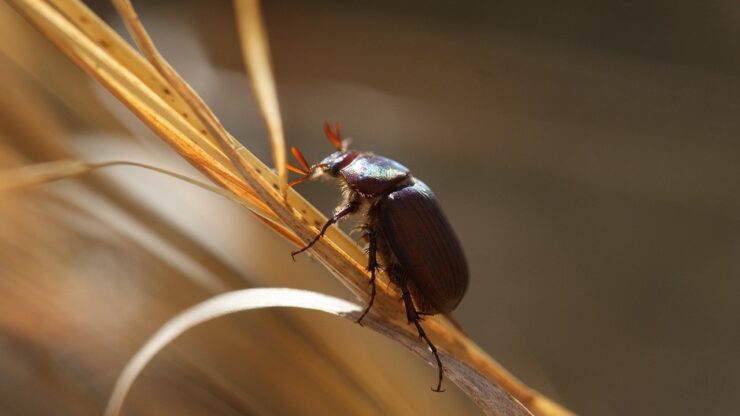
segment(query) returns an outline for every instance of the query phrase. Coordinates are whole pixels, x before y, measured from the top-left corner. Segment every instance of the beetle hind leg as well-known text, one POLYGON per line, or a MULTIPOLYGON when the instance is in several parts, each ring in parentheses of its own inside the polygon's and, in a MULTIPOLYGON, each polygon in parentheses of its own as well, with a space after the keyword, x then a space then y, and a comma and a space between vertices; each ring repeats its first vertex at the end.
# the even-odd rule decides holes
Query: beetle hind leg
POLYGON ((437 349, 436 347, 427 336, 421 324, 422 318, 416 310, 409 289, 404 283, 402 286, 401 284, 402 293, 402 297, 405 306, 408 322, 414 324, 417 330, 420 339, 423 339, 429 347, 436 361, 438 372, 438 382, 437 386, 432 388, 432 391, 439 392, 445 392, 441 388, 444 372, 443 366, 437 349))
POLYGON ((367 270, 371 275, 369 282, 371 286, 371 292, 369 301, 365 309, 356 322, 360 325, 362 320, 368 313, 373 305, 376 294, 376 272, 378 268, 377 257, 377 236, 370 228, 365 227, 365 234, 368 240, 368 263, 367 270))

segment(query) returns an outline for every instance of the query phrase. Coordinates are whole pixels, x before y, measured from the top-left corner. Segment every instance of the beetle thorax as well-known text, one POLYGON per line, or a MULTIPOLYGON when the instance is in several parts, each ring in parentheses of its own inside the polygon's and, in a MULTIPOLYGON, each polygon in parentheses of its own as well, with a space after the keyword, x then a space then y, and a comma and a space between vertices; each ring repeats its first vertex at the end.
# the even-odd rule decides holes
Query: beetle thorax
POLYGON ((337 171, 337 177, 345 182, 346 186, 353 191, 367 198, 378 197, 410 184, 413 180, 409 170, 399 163, 387 158, 369 153, 359 153, 352 156, 350 162, 346 163, 347 158, 343 160, 343 167, 337 171))

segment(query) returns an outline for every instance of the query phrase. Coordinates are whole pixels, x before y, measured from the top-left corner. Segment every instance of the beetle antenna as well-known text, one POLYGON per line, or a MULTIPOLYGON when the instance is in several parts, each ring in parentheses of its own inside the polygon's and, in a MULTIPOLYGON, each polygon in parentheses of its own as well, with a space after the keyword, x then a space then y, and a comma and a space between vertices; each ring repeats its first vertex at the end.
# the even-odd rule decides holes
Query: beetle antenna
POLYGON ((342 151, 346 149, 342 140, 340 132, 341 128, 341 124, 337 121, 333 130, 328 121, 325 121, 323 127, 326 135, 328 139, 338 150, 342 151))
POLYGON ((312 172, 310 169, 305 169, 297 167, 288 163, 287 167, 289 171, 304 175, 299 178, 289 183, 287 187, 292 187, 297 184, 309 179, 311 178, 312 172))
POLYGON ((300 151, 294 146, 291 147, 291 152, 296 160, 300 163, 300 167, 295 166, 289 163, 286 164, 287 169, 295 173, 302 174, 303 176, 289 183, 288 186, 291 187, 310 178, 312 174, 312 169, 309 165, 300 151))
POLYGON ((300 174, 305 174, 308 172, 304 169, 299 167, 297 167, 289 163, 287 163, 286 166, 289 171, 300 174))
POLYGON ((292 187, 296 185, 309 179, 310 179, 311 175, 310 173, 307 174, 295 180, 288 183, 288 187, 292 187))
POLYGON ((291 153, 306 171, 310 171, 311 170, 310 166, 303 155, 295 146, 291 146, 291 153))

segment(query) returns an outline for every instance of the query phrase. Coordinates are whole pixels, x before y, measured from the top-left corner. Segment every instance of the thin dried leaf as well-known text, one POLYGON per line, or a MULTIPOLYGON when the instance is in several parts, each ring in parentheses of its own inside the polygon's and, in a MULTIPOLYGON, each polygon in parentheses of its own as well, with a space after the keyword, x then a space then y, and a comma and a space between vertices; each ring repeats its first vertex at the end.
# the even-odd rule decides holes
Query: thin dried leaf
MULTIPOLYGON (((149 66, 146 62, 117 61, 114 57, 129 46, 116 37, 106 38, 111 42, 100 46, 89 28, 81 29, 84 25, 99 26, 95 32, 104 33, 110 29, 98 20, 83 18, 89 11, 78 1, 54 1, 59 10, 76 7, 79 14, 65 16, 41 0, 11 0, 19 10, 76 63, 104 85, 190 163, 216 183, 245 199, 255 198, 246 189, 252 188, 280 221, 304 242, 315 236, 316 227, 326 219, 315 208, 291 189, 285 196, 281 190, 283 181, 225 131, 217 119, 194 92, 164 61, 158 53, 148 57, 158 64, 149 66), (206 130, 195 129, 195 122, 173 107, 175 103, 186 103, 206 130), (149 78, 163 81, 164 87, 150 87, 149 78), (163 88, 177 93, 161 95, 163 88)), ((477 401, 475 390, 464 384, 467 376, 459 367, 469 366, 485 374, 487 383, 495 382, 537 414, 550 415, 567 415, 572 413, 524 385, 481 350, 445 317, 437 316, 425 320, 426 331, 447 358, 447 375, 477 401)), ((364 298, 368 293, 368 276, 364 269, 366 258, 355 242, 335 227, 314 246, 313 252, 353 293, 364 298)), ((414 333, 406 324, 395 300, 397 293, 386 285, 380 285, 372 317, 383 323, 383 330, 403 334, 407 341, 421 348, 414 333)), ((147 36, 134 14, 123 14, 128 26, 140 28, 132 31, 139 44, 147 36)), ((123 5, 133 10, 128 2, 118 1, 117 5, 123 5)), ((156 52, 150 39, 149 46, 156 52)))
MULTIPOLYGON (((105 416, 114 416, 119 414, 125 399, 133 384, 146 366, 156 354, 184 332, 202 323, 236 312, 275 307, 283 307, 307 309, 321 311, 355 321, 363 310, 360 306, 334 297, 303 290, 283 288, 261 288, 234 291, 215 296, 182 312, 163 325, 139 350, 128 362, 117 380, 105 411, 105 416)), ((529 415, 526 409, 504 392, 468 367, 462 366, 459 372, 465 374, 463 387, 475 393, 475 400, 487 415, 529 415)), ((369 320, 370 327, 399 342, 421 356, 426 354, 413 346, 402 333, 387 330, 381 322, 369 320)))
POLYGON ((129 161, 114 161, 99 163, 90 163, 78 160, 63 160, 25 166, 0 173, 0 192, 24 189, 41 185, 47 183, 80 175, 102 168, 118 166, 128 166, 137 167, 157 172, 183 181, 208 191, 222 196, 236 203, 244 206, 259 217, 265 223, 293 243, 300 244, 301 242, 290 230, 281 225, 275 216, 262 204, 256 205, 244 199, 237 198, 231 193, 223 189, 191 178, 182 174, 147 164, 129 161))
POLYGON ((61 179, 79 175, 91 171, 90 165, 82 161, 74 160, 65 160, 25 166, 7 171, 0 172, 0 192, 22 189, 36 186, 61 179))
POLYGON ((274 80, 267 37, 258 0, 234 0, 235 10, 245 65, 249 73, 252 86, 272 143, 273 159, 280 179, 281 189, 285 190, 285 186, 287 179, 285 143, 283 128, 277 93, 274 80))

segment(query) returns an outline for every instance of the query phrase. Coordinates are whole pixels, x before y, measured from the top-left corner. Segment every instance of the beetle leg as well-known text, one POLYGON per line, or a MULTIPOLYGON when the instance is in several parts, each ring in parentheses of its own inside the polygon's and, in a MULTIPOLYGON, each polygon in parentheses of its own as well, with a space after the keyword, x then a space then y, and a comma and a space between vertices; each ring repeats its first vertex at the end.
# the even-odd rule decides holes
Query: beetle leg
POLYGON ((366 235, 369 241, 368 252, 368 262, 367 271, 369 271, 371 275, 369 283, 371 286, 371 295, 367 306, 360 317, 355 321, 360 325, 362 320, 367 314, 373 305, 376 294, 376 271, 378 267, 377 258, 377 235, 370 229, 366 229, 366 235))
POLYGON ((414 324, 417 330, 420 339, 422 339, 426 342, 433 354, 437 364, 438 370, 438 383, 436 388, 432 388, 433 391, 438 392, 444 392, 441 388, 444 373, 443 366, 436 347, 427 336, 420 322, 421 318, 416 310, 412 300, 410 292, 406 284, 401 284, 402 296, 406 310, 408 322, 414 324))
POLYGON ((295 251, 290 254, 295 261, 295 255, 299 254, 307 250, 313 246, 325 233, 330 226, 340 220, 340 219, 357 211, 360 205, 359 200, 351 200, 346 206, 334 214, 322 227, 318 235, 317 235, 304 247, 299 250, 295 251))

